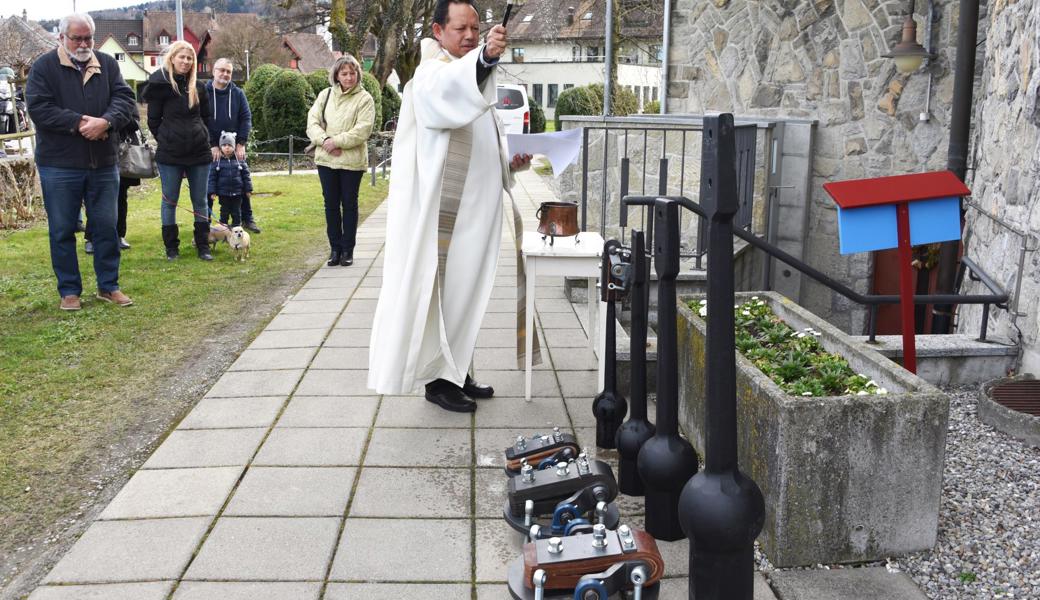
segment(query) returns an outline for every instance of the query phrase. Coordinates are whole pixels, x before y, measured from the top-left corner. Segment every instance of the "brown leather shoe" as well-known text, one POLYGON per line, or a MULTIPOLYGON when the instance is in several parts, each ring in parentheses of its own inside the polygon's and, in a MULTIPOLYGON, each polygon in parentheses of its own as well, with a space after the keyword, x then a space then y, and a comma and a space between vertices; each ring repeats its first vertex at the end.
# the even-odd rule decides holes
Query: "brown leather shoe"
POLYGON ((77 311, 81 309, 81 301, 79 295, 70 295, 61 297, 60 308, 61 310, 70 311, 77 311))
POLYGON ((133 304, 132 300, 120 290, 115 290, 110 292, 98 292, 96 297, 101 300, 108 302, 117 304, 119 306, 125 307, 133 304))

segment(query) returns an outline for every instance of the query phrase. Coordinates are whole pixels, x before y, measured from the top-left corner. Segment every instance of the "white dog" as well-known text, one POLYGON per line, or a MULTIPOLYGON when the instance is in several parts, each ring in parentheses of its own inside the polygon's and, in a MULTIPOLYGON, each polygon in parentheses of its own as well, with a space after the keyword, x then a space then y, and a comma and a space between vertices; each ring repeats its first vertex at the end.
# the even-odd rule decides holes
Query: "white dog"
POLYGON ((243 261, 249 257, 250 237, 249 233, 244 230, 241 226, 231 228, 231 232, 227 239, 227 241, 237 261, 243 261))

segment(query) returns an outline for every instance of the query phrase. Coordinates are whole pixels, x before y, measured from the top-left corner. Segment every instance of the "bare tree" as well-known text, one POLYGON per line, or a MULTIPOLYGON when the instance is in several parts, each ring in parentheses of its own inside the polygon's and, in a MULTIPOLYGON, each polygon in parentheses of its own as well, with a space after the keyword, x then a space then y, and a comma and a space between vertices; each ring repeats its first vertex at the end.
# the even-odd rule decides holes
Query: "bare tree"
POLYGON ((229 58, 234 64, 236 69, 245 72, 247 50, 250 64, 254 68, 260 65, 270 63, 286 67, 290 56, 283 44, 282 38, 272 26, 257 18, 247 18, 239 17, 222 23, 210 51, 210 55, 213 59, 220 58, 229 58))
POLYGON ((56 41, 35 30, 33 26, 15 16, 4 19, 0 18, 0 66, 9 65, 15 70, 18 77, 22 78, 26 76, 30 67, 37 57, 55 46, 56 41))

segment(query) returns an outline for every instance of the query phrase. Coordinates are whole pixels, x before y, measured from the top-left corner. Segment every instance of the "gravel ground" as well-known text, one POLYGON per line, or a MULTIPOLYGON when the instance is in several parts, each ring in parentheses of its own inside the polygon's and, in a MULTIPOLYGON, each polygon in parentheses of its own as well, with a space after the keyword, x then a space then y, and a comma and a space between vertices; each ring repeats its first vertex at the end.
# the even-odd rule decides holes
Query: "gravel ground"
POLYGON ((938 544, 933 552, 916 554, 889 562, 889 567, 907 572, 933 600, 1015 598, 1020 599, 1040 599, 1040 448, 1031 447, 981 422, 976 415, 977 387, 948 390, 951 405, 938 544))

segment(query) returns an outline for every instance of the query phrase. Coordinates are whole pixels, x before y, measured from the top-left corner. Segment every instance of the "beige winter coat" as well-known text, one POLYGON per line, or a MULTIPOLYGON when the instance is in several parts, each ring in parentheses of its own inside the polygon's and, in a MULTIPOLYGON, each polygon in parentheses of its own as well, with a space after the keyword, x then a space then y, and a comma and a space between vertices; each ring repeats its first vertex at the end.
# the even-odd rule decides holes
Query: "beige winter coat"
POLYGON ((315 146, 315 163, 320 166, 338 169, 353 170, 365 170, 368 166, 367 141, 373 128, 375 116, 373 97, 359 83, 345 93, 338 84, 319 93, 308 114, 307 133, 310 140, 315 146), (326 138, 330 138, 342 152, 339 156, 334 156, 325 151, 322 145, 326 138), (324 107, 325 127, 322 129, 321 118, 324 107))

